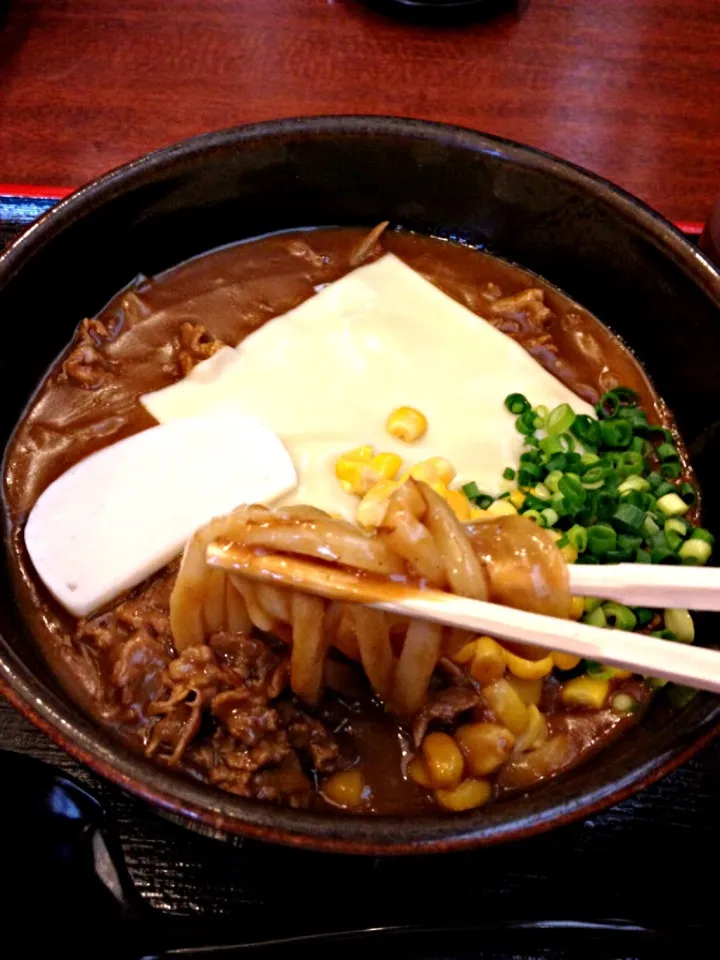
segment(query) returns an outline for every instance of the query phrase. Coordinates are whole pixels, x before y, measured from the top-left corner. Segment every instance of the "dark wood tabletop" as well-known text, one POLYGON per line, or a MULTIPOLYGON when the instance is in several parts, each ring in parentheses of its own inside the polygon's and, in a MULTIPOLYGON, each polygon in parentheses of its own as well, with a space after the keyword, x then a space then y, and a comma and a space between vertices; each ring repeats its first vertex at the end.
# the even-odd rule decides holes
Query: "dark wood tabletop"
POLYGON ((73 186, 152 149, 210 129, 283 116, 329 113, 394 114, 449 121, 521 141, 563 156, 618 183, 673 219, 704 219, 720 183, 720 2, 703 0, 529 0, 484 22, 449 28, 401 23, 369 9, 358 0, 59 0, 0 0, 0 181, 73 186))

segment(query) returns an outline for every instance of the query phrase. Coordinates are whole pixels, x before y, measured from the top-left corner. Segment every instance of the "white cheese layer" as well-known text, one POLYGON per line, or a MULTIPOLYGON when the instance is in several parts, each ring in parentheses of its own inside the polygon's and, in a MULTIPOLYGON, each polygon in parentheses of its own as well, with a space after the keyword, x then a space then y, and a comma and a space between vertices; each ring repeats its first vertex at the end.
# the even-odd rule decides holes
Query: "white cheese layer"
POLYGON ((187 539, 203 524, 245 502, 269 504, 292 489, 297 479, 292 460, 277 436, 256 420, 234 409, 154 427, 109 446, 76 464, 45 490, 32 509, 25 528, 25 539, 29 555, 41 579, 60 603, 76 616, 85 616, 157 571, 181 552, 187 539))
POLYGON ((337 456, 363 443, 399 454, 408 466, 432 456, 445 456, 458 470, 457 484, 475 480, 482 491, 500 493, 503 468, 516 465, 524 442, 503 402, 508 393, 521 392, 533 403, 553 407, 566 401, 579 413, 593 413, 592 408, 536 362, 518 343, 451 298, 391 253, 331 284, 293 310, 269 322, 233 348, 226 348, 197 366, 184 380, 141 398, 146 408, 161 424, 202 413, 227 402, 267 423, 289 449, 299 476, 299 484, 285 502, 310 504, 352 519, 358 501, 342 491, 333 471, 337 456), (421 410, 430 424, 424 438, 410 445, 392 439, 384 428, 390 411, 406 405, 421 410))

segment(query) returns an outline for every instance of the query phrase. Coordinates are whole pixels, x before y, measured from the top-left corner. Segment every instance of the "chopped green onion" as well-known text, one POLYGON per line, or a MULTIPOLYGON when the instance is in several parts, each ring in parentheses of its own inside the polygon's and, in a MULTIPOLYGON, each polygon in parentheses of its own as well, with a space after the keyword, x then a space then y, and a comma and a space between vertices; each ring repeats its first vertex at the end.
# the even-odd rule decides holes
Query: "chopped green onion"
POLYGON ((624 449, 628 447, 632 439, 632 427, 627 421, 609 420, 605 420, 600 424, 601 438, 603 443, 607 446, 616 449, 624 449))
POLYGON ((678 494, 690 507, 694 506, 697 501, 697 492, 695 488, 691 483, 683 482, 678 488, 678 494))
POLYGON ((515 427, 518 432, 525 435, 529 435, 535 433, 535 418, 531 409, 527 409, 522 415, 518 417, 515 423, 515 427))
POLYGON ((586 499, 586 492, 578 478, 565 474, 560 480, 558 484, 558 491, 564 498, 566 503, 571 511, 576 511, 583 505, 586 499))
POLYGON ((647 478, 650 488, 654 490, 663 483, 663 481, 659 473, 652 471, 647 478))
POLYGON ((614 676, 614 672, 613 668, 604 665, 596 661, 590 660, 585 660, 586 673, 590 676, 594 677, 597 679, 610 679, 614 676))
POLYGON ((676 635, 671 631, 667 629, 651 632, 650 636, 655 638, 660 639, 672 641, 676 641, 677 639, 676 635))
POLYGON ((559 516, 555 510, 551 508, 546 508, 541 511, 541 516, 543 520, 543 525, 548 528, 553 527, 555 523, 557 523, 559 516))
POLYGON ((570 433, 566 432, 559 435, 558 438, 563 448, 566 453, 572 453, 575 449, 575 441, 573 437, 570 433))
POLYGON ((634 713, 638 706, 638 702, 633 698, 627 694, 623 693, 618 693, 613 698, 611 702, 613 709, 619 713, 634 713))
POLYGON ((698 691, 693 688, 678 684, 672 683, 668 685, 667 696, 672 706, 676 709, 682 709, 689 704, 696 695, 698 691))
POLYGON ((613 391, 607 391, 601 398, 595 408, 599 417, 608 419, 614 417, 620 408, 620 401, 613 391))
POLYGON ((554 408, 547 417, 546 422, 546 430, 549 435, 557 435, 562 434, 571 429, 575 419, 575 414, 569 404, 563 403, 554 408))
POLYGON ((637 620, 638 626, 642 627, 647 625, 651 620, 653 615, 651 610, 644 608, 635 608, 634 612, 637 620))
MULTIPOLYGON (((494 502, 494 498, 492 496, 485 494, 481 494, 474 499, 476 506, 482 509, 486 509, 494 502)), ((503 495, 497 499, 501 499, 505 496, 503 495)))
POLYGON ((614 529, 608 524, 598 524, 592 526, 587 530, 588 542, 587 547, 591 554, 598 556, 616 548, 617 535, 614 529))
POLYGON ((562 444, 557 436, 547 436, 539 441, 539 449, 549 458, 558 453, 563 453, 564 449, 562 444))
POLYGON ((546 487, 544 483, 538 482, 533 489, 534 494, 538 499, 545 500, 551 500, 551 491, 546 487))
POLYGON ((653 492, 656 498, 659 498, 667 494, 675 491, 675 487, 671 484, 665 481, 661 480, 660 484, 656 486, 653 492))
POLYGON ((649 490, 649 484, 647 480, 636 474, 632 474, 619 485, 618 490, 621 495, 635 491, 643 492, 649 490))
POLYGON ((610 564, 628 562, 633 559, 633 551, 629 549, 618 549, 609 551, 605 556, 605 561, 610 564))
POLYGON ((473 500, 480 496, 481 496, 481 492, 476 482, 472 481, 462 486, 462 491, 468 499, 473 500))
POLYGON ((651 555, 651 563, 656 563, 675 564, 679 563, 681 558, 677 552, 668 546, 659 544, 652 546, 651 555))
POLYGON ((587 547, 588 539, 587 530, 582 526, 578 524, 575 524, 568 530, 566 535, 570 544, 576 549, 578 553, 583 553, 587 547))
POLYGON ((593 597, 584 597, 584 613, 590 613, 602 606, 603 601, 601 599, 593 597))
POLYGON ((647 677, 646 680, 647 685, 653 690, 656 691, 661 689, 668 685, 669 681, 668 680, 654 677, 647 677))
POLYGON ((569 541, 567 535, 562 535, 560 539, 556 541, 556 545, 558 548, 562 548, 568 545, 569 541))
POLYGON ((600 425, 598 421, 586 414, 577 415, 569 428, 578 440, 585 446, 595 446, 599 443, 600 437, 600 425))
POLYGON ((678 462, 680 458, 676 448, 670 443, 664 443, 657 447, 656 452, 659 459, 664 462, 678 462))
POLYGON ((533 493, 528 491, 523 506, 526 509, 531 509, 541 511, 548 506, 547 499, 538 497, 533 493))
POLYGON ((635 627, 638 619, 630 608, 621 604, 611 602, 603 603, 602 609, 607 623, 610 627, 623 630, 632 631, 635 627))
POLYGON ((646 518, 644 511, 631 503, 621 503, 618 507, 613 515, 613 524, 621 531, 633 534, 640 530, 646 518))
POLYGON ((522 516, 527 518, 533 521, 542 526, 542 518, 540 512, 534 509, 523 510, 522 516))
POLYGON ((560 470, 553 470, 545 476, 544 484, 551 493, 558 493, 559 482, 563 475, 560 470))
POLYGON ((694 562, 700 565, 704 565, 710 557, 712 550, 711 544, 702 539, 693 536, 688 540, 683 543, 678 552, 679 556, 683 562, 694 562))
POLYGON ((662 476, 667 479, 677 479, 680 477, 682 470, 681 466, 679 462, 668 462, 661 464, 660 471, 662 476))
POLYGON ((714 545, 715 539, 712 533, 706 529, 701 527, 697 527, 692 530, 691 539, 703 540, 712 546, 714 545))
POLYGON ((680 516, 687 512, 689 508, 688 504, 679 496, 674 491, 658 498, 657 505, 660 511, 668 517, 680 516))
POLYGON ((504 402, 507 409, 512 413, 516 415, 519 415, 532 408, 529 402, 522 394, 516 393, 508 395, 504 402))
POLYGON ((510 467, 507 467, 503 472, 503 479, 510 481, 514 480, 516 475, 516 471, 510 467))
POLYGON ((647 515, 644 520, 642 527, 642 533, 648 539, 658 534, 661 529, 652 516, 647 515))
POLYGON ((644 549, 638 549, 635 556, 635 563, 651 563, 651 553, 644 549))
POLYGON ((583 616, 583 622, 588 625, 605 628, 607 624, 605 616, 602 607, 599 607, 583 616))
POLYGON ((539 443, 538 438, 532 433, 525 436, 525 440, 524 441, 525 445, 533 447, 537 447, 539 443))
POLYGON ((664 622, 665 628, 675 634, 677 641, 683 643, 693 643, 695 636, 695 632, 694 623, 691 614, 686 609, 666 609, 664 612, 664 622))
POLYGON ((620 535, 617 540, 617 546, 619 550, 626 551, 630 551, 630 553, 634 555, 635 551, 641 547, 642 543, 642 538, 638 536, 620 535))

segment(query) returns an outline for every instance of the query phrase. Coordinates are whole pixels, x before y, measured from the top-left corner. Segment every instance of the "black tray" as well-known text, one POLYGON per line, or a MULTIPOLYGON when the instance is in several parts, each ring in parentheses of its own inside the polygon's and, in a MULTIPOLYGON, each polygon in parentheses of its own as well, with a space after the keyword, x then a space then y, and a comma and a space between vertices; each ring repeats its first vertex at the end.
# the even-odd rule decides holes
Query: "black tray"
MULTIPOLYGON (((157 812, 99 779, 69 757, 0 700, 0 746, 39 757, 62 768, 90 786, 118 820, 121 841, 132 878, 147 903, 169 916, 193 916, 207 921, 208 942, 213 942, 213 932, 231 920, 241 938, 273 937, 287 934, 403 924, 462 926, 507 920, 580 920, 618 918, 658 927, 712 922, 715 906, 714 884, 701 871, 704 862, 713 867, 720 844, 720 740, 681 769, 636 797, 586 821, 525 842, 468 853, 429 857, 373 859, 314 854, 238 840, 223 842, 196 835, 162 819, 157 812)), ((527 958, 584 956, 576 935, 554 931, 550 937, 542 932, 489 954, 478 937, 476 956, 527 958)), ((52 199, 0 196, 0 247, 52 204, 52 199)), ((611 942, 607 956, 630 959, 646 955, 633 937, 621 935, 611 942)), ((468 955, 450 943, 433 956, 468 955)), ((392 953, 407 957, 415 954, 401 947, 392 953)))

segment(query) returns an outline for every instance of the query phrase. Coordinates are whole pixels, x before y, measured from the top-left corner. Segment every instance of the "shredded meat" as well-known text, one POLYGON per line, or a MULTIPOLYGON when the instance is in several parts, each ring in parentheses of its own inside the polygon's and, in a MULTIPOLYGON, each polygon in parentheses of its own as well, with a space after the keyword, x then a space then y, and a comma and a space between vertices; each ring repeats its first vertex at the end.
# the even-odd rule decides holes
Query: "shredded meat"
POLYGON ((480 694, 471 686, 453 686, 437 693, 432 696, 418 714, 413 725, 413 736, 415 744, 419 748, 431 722, 438 722, 444 724, 453 723, 458 715, 474 708, 480 700, 480 694))
POLYGON ((549 316, 551 311, 544 303, 544 291, 538 288, 529 288, 514 294, 497 299, 492 303, 490 310, 492 314, 504 317, 511 317, 522 314, 538 325, 549 316))
POLYGON ((93 390, 101 386, 104 380, 106 367, 104 357, 92 342, 86 341, 78 344, 63 363, 62 370, 66 377, 75 385, 84 389, 93 390))
POLYGON ((320 268, 329 263, 329 258, 318 253, 306 242, 298 239, 290 241, 288 245, 288 252, 293 256, 304 260, 316 268, 320 268))
POLYGON ((226 345, 221 341, 214 338, 202 324, 194 324, 186 321, 181 323, 178 338, 178 352, 177 356, 181 374, 185 376, 200 362, 212 356, 222 347, 226 345))

